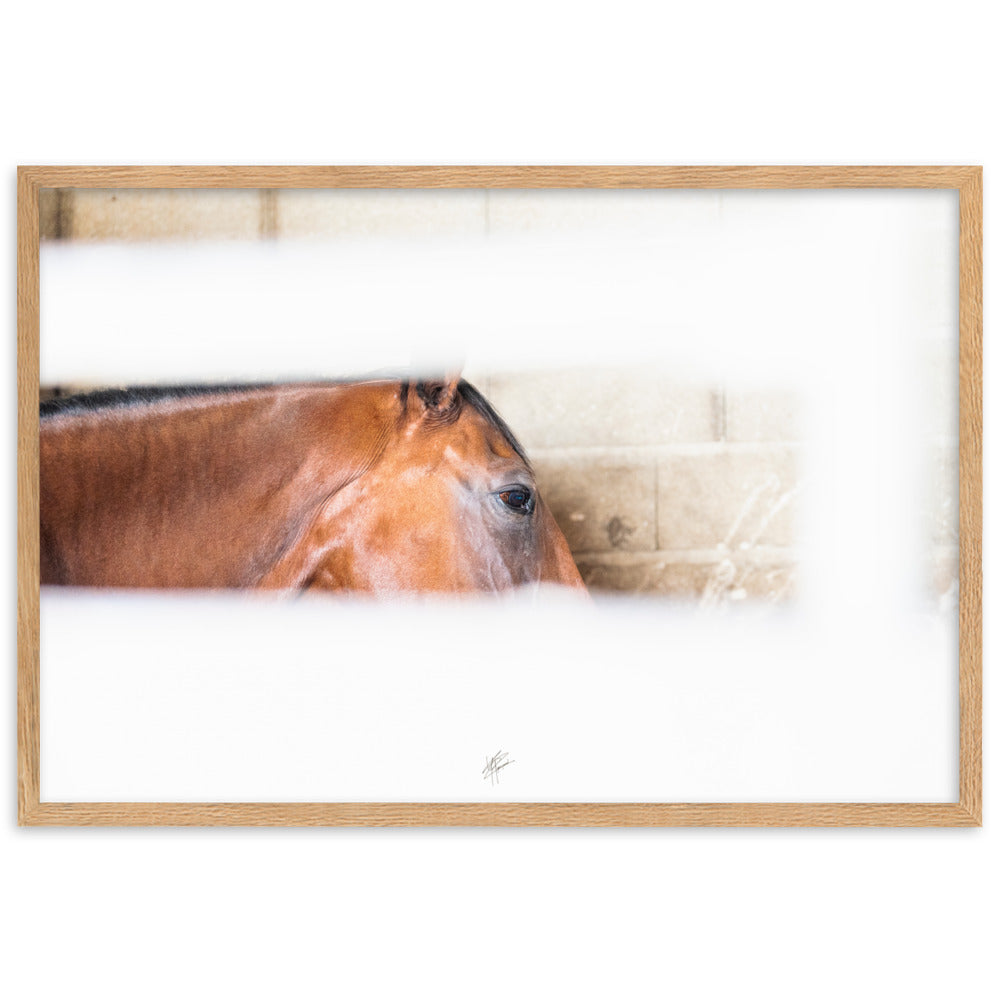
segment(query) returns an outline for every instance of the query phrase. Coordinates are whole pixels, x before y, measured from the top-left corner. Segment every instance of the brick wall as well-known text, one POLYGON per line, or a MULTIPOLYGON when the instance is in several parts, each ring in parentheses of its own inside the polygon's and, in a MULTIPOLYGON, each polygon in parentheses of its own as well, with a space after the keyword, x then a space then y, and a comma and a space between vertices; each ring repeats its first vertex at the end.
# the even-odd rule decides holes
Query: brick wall
POLYGON ((518 434, 534 463, 541 489, 563 529, 585 581, 595 590, 682 596, 706 604, 752 599, 782 601, 795 592, 796 497, 799 485, 794 400, 789 397, 675 383, 664 377, 627 369, 586 369, 547 373, 515 373, 485 378, 483 389, 518 434))
MULTIPOLYGON (((669 595, 713 606, 759 601, 780 604, 795 596, 801 477, 800 400, 791 392, 678 382, 649 370, 579 368, 554 371, 468 372, 521 439, 537 471, 540 487, 562 528, 588 586, 597 591, 669 595)), ((42 239, 113 240, 235 240, 432 235, 468 236, 558 232, 579 224, 627 223, 639 235, 661 231, 673 221, 718 226, 726 200, 723 192, 675 192, 668 199, 651 192, 607 192, 596 201, 585 192, 471 191, 417 192, 385 191, 167 191, 81 190, 42 192, 42 239)), ((956 437, 938 433, 925 519, 933 541, 928 576, 938 594, 953 588, 957 573, 957 502, 956 437)), ((945 398, 934 403, 945 414, 955 401, 945 398)))

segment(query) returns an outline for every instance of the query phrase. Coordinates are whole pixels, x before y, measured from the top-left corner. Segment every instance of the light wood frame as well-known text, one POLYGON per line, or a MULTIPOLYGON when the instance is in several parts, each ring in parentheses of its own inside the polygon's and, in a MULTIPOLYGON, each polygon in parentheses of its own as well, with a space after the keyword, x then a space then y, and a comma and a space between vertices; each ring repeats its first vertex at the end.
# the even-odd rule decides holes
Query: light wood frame
POLYGON ((23 166, 18 169, 18 709, 18 820, 21 825, 403 826, 981 826, 982 818, 982 168, 978 166, 732 166, 728 167, 600 166, 544 166, 136 167, 23 166), (40 801, 39 652, 39 193, 42 188, 681 188, 720 189, 924 188, 957 189, 959 196, 960 482, 959 545, 959 801, 931 803, 458 803, 60 803, 40 801))

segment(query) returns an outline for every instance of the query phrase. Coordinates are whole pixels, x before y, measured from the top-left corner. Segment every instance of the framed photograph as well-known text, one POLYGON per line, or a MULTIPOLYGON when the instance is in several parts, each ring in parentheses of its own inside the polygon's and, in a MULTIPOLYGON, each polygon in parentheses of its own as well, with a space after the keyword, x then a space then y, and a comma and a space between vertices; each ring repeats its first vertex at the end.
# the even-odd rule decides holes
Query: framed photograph
POLYGON ((18 170, 18 669, 19 823, 38 825, 979 826, 982 813, 981 712, 982 171, 980 167, 35 167, 18 170))

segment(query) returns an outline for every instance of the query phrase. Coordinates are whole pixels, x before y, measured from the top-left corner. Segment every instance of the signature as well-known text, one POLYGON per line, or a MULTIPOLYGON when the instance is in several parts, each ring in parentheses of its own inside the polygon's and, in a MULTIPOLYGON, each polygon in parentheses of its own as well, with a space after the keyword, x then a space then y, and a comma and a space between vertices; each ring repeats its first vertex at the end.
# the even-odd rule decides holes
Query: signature
POLYGON ((507 752, 499 751, 491 757, 487 757, 485 765, 482 770, 483 780, 489 780, 492 785, 496 785, 499 781, 500 771, 514 762, 510 759, 507 752))

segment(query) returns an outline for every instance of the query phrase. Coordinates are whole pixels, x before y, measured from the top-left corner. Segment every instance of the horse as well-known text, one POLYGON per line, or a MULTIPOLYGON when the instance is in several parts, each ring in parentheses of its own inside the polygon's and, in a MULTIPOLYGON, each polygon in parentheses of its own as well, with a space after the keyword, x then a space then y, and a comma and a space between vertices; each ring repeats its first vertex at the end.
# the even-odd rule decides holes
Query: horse
POLYGON ((496 593, 544 583, 585 590, 565 538, 539 493, 528 457, 505 422, 477 389, 458 375, 432 379, 377 379, 348 382, 156 387, 105 390, 42 402, 40 409, 40 568, 42 584, 87 587, 353 592, 370 596, 496 593))

